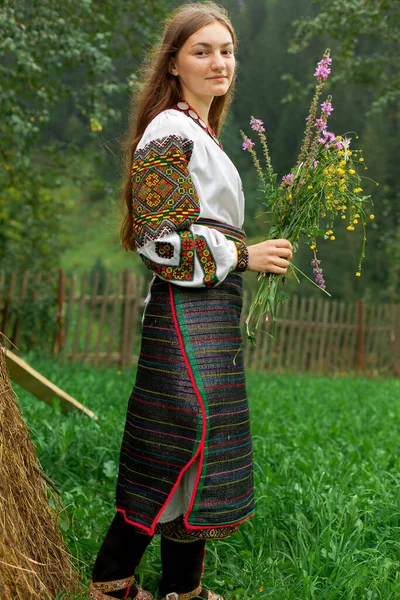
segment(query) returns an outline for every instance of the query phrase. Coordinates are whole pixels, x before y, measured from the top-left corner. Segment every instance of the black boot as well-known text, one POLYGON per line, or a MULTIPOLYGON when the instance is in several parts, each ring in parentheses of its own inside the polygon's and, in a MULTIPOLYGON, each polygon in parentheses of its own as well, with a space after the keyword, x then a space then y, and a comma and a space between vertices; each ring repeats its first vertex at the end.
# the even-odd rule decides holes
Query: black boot
MULTIPOLYGON (((161 541, 161 554, 163 574, 162 578, 159 584, 159 592, 163 598, 169 593, 175 592, 177 594, 192 592, 200 585, 202 575, 205 552, 205 540, 199 540, 187 542, 175 541, 169 539, 162 536, 161 541)), ((197 597, 207 599, 209 594, 206 590, 202 590, 197 597)))
MULTIPOLYGON (((124 517, 121 513, 117 512, 106 535, 99 551, 93 568, 92 577, 93 582, 106 582, 126 578, 132 576, 153 536, 142 533, 138 533, 137 529, 125 521, 124 517)), ((126 589, 113 592, 107 592, 107 595, 116 598, 124 598, 126 593, 126 589)), ((137 586, 131 586, 130 597, 134 598, 137 593, 137 586)))

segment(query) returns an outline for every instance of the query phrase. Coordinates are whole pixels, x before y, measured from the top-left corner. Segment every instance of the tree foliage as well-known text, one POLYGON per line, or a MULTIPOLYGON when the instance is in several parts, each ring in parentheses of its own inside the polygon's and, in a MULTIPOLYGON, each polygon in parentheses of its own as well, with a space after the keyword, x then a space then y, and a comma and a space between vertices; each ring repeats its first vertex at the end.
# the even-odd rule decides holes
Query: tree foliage
POLYGON ((319 7, 317 14, 304 18, 297 19, 294 24, 295 33, 291 47, 291 51, 296 53, 306 48, 315 37, 331 38, 334 42, 337 65, 334 81, 342 83, 359 83, 366 84, 374 89, 371 97, 373 112, 383 111, 400 100, 400 0, 321 0, 313 4, 319 7))
MULTIPOLYGON (((77 150, 81 150, 49 133, 49 127, 61 110, 67 116, 73 112, 84 127, 84 131, 94 135, 101 130, 106 122, 117 117, 118 95, 126 94, 135 81, 136 58, 154 39, 156 23, 163 17, 170 4, 164 0, 132 0, 122 3, 117 0, 65 0, 61 3, 54 0, 23 1, 5 0, 0 9, 0 76, 3 83, 0 89, 0 127, 2 168, 0 172, 0 218, 3 225, 0 235, 0 267, 31 266, 50 268, 56 264, 64 243, 62 226, 64 202, 60 197, 59 190, 63 177, 76 175, 71 168, 77 150)), ((87 141, 81 133, 80 141, 87 141)))

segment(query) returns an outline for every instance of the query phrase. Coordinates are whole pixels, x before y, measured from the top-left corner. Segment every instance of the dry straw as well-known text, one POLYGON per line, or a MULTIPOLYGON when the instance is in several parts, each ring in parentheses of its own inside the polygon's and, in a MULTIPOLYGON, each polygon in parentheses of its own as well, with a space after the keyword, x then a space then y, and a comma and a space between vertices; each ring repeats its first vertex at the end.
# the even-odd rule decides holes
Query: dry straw
POLYGON ((0 332, 0 596, 1 600, 56 600, 57 596, 71 598, 79 588, 78 577, 60 534, 58 526, 59 519, 57 512, 50 507, 49 500, 58 505, 53 491, 46 484, 46 479, 40 467, 33 444, 11 386, 6 365, 4 339, 0 332))

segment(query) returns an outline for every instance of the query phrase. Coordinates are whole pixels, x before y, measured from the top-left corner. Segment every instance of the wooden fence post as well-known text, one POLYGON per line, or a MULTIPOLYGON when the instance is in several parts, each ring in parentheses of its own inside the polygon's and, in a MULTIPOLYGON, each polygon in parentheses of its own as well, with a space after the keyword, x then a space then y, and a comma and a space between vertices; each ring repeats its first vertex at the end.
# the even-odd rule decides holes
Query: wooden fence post
POLYGON ((64 305, 65 297, 65 274, 63 270, 59 268, 58 273, 58 299, 57 322, 57 337, 55 346, 53 350, 53 354, 58 354, 61 350, 65 344, 64 321, 63 309, 64 305))
POLYGON ((357 314, 356 323, 357 352, 356 369, 358 373, 364 373, 364 348, 365 326, 365 305, 363 299, 359 299, 357 303, 356 316, 357 314))

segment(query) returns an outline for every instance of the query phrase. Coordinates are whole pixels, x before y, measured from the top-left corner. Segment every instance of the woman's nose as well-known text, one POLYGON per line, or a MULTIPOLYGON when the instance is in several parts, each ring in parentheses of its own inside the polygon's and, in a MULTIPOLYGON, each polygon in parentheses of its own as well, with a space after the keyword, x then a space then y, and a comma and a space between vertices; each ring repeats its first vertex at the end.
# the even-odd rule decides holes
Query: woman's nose
POLYGON ((225 63, 220 53, 213 55, 212 67, 215 69, 224 69, 225 67, 225 63))

